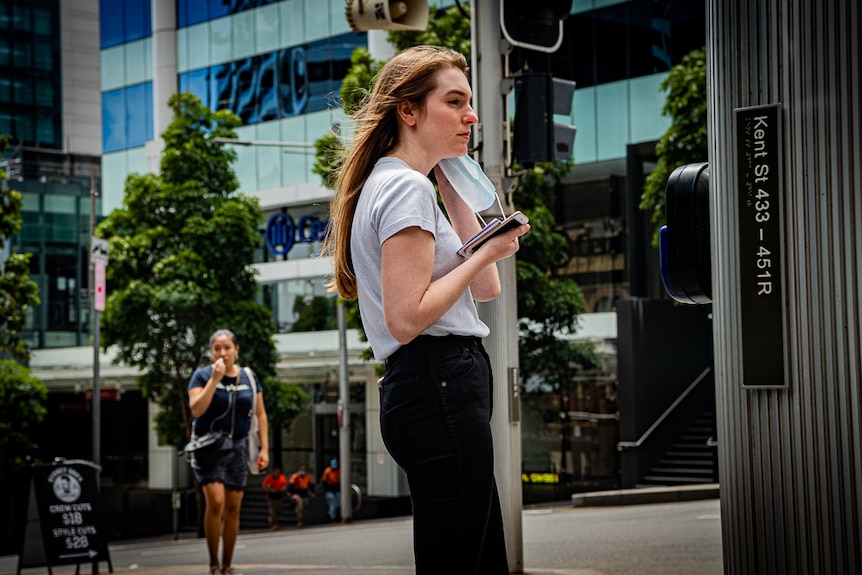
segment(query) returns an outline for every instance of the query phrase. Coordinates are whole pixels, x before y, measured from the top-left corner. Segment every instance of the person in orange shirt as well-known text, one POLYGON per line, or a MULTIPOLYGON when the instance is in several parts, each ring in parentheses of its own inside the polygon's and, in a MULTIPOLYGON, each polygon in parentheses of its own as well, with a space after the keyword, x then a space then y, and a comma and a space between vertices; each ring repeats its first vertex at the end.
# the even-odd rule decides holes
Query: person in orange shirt
POLYGON ((340 500, 341 496, 340 487, 340 472, 337 459, 332 459, 329 466, 324 470, 321 481, 323 486, 328 507, 328 513, 330 522, 336 522, 338 510, 340 506, 340 500))
POLYGON ((279 530, 279 519, 282 507, 282 501, 287 490, 288 480, 278 467, 274 467, 271 473, 264 478, 262 485, 266 495, 269 508, 269 521, 271 530, 275 531, 279 530))
POLYGON ((309 497, 314 497, 313 487, 315 482, 313 477, 308 471, 307 466, 303 464, 298 471, 292 474, 288 482, 288 489, 294 502, 296 507, 297 527, 301 529, 304 525, 304 513, 309 497))

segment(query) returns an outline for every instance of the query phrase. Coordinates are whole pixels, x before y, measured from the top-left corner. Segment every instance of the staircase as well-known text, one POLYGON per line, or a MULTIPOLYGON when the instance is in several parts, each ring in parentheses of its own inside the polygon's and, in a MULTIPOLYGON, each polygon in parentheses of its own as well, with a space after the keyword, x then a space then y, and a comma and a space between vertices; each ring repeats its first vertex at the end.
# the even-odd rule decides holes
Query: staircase
MULTIPOLYGON (((268 506, 263 490, 259 485, 259 481, 255 482, 250 478, 247 488, 243 497, 240 513, 240 528, 243 530, 266 530, 269 528, 268 517, 269 513, 268 506)), ((286 500, 283 507, 287 507, 286 500)))
MULTIPOLYGON (((264 475, 250 476, 243 498, 240 514, 240 528, 244 531, 264 531, 269 529, 269 510, 265 495, 261 486, 264 475)), ((328 507, 323 494, 310 498, 305 513, 305 525, 328 523, 328 507)), ((296 523, 296 516, 294 507, 287 497, 283 501, 279 522, 282 528, 293 527, 296 523)))
POLYGON ((718 482, 716 446, 707 444, 712 437, 714 426, 714 413, 707 411, 686 430, 641 481, 641 486, 701 484, 718 482))

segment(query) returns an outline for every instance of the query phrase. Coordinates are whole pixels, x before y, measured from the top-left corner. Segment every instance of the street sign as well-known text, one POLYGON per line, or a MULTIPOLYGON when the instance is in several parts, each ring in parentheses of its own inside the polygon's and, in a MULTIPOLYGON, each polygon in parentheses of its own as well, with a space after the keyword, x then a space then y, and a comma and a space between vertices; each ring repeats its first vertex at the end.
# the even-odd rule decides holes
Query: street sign
POLYGON ((100 259, 96 259, 93 261, 94 267, 94 310, 99 311, 105 311, 106 284, 106 274, 105 276, 106 261, 100 259))
POLYGON ((107 264, 108 260, 108 241, 101 238, 91 237, 91 253, 90 251, 91 261, 102 261, 107 264))
POLYGON ((789 386, 785 371, 782 239, 784 192, 782 165, 783 150, 781 104, 773 104, 735 109, 739 245, 738 258, 739 264, 738 291, 741 304, 740 309, 742 344, 742 387, 747 388, 785 388, 789 386))

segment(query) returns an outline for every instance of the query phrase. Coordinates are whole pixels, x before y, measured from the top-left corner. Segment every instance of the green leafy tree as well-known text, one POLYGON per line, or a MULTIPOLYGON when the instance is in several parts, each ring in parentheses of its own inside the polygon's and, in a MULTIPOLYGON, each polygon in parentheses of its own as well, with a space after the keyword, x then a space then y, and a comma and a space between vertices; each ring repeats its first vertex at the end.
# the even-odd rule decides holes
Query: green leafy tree
POLYGON ((557 272, 569 260, 568 239, 558 229, 554 216, 547 206, 553 204, 558 184, 571 168, 570 162, 557 162, 525 172, 521 177, 516 195, 520 209, 531 217, 531 232, 521 238, 517 262, 518 314, 520 318, 520 366, 525 377, 541 376, 545 387, 557 391, 564 388, 578 370, 595 366, 596 360, 591 345, 574 344, 564 337, 573 334, 578 326, 579 316, 584 310, 584 299, 579 287, 574 280, 557 272))
POLYGON ((161 408, 156 420, 159 437, 180 449, 190 436, 192 417, 188 407, 187 384, 194 370, 208 362, 209 335, 217 329, 228 328, 237 335, 242 365, 251 365, 264 382, 266 404, 272 425, 287 427, 306 399, 302 391, 275 380, 276 351, 273 336, 276 330, 271 311, 255 300, 257 288, 251 261, 262 240, 257 227, 263 216, 255 198, 237 193, 239 183, 231 167, 237 153, 213 141, 218 137, 235 138, 240 119, 229 110, 212 111, 190 92, 172 96, 168 103, 175 116, 163 135, 165 146, 159 174, 131 174, 126 182, 123 206, 110 214, 98 227, 95 235, 109 240, 108 295, 102 319, 102 347, 116 345, 118 361, 139 369, 138 386, 161 408))
POLYGON ((432 15, 425 30, 421 31, 390 31, 387 35, 388 41, 399 51, 418 45, 429 45, 444 46, 464 54, 469 59, 471 52, 470 5, 465 3, 457 3, 455 5, 439 12, 434 4, 428 6, 432 15))
MULTIPOLYGON (((38 379, 30 376, 30 369, 18 364, 29 359, 32 354, 22 334, 25 326, 27 312, 40 303, 37 284, 29 278, 29 263, 31 254, 22 254, 9 250, 9 238, 20 231, 22 222, 22 196, 19 192, 10 190, 5 184, 6 172, 0 168, 0 266, 0 317, 4 318, 0 324, 0 353, 12 358, 0 360, 0 452, 4 463, 3 476, 26 465, 37 447, 32 440, 32 430, 43 421, 45 414, 44 402, 47 395, 46 386, 38 379)), ((8 135, 0 138, 0 158, 8 143, 8 135)))
MULTIPOLYGON (((22 197, 20 193, 9 189, 5 184, 6 172, 0 169, 0 248, 0 319, 0 350, 9 354, 13 359, 24 361, 30 357, 30 351, 21 334, 24 329, 28 311, 40 303, 37 284, 29 278, 29 266, 31 254, 15 253, 8 250, 9 238, 20 231, 22 222, 22 197)), ((9 136, 2 136, 0 140, 0 157, 8 144, 9 136)))
MULTIPOLYGON (((30 359, 31 352, 22 336, 27 312, 40 303, 37 284, 29 278, 29 254, 17 253, 9 249, 9 241, 12 235, 20 232, 22 221, 22 195, 6 186, 6 172, 0 168, 0 318, 0 371, 0 494, 0 516, 11 518, 0 529, 0 553, 14 553, 12 542, 16 540, 12 531, 20 506, 16 504, 16 497, 21 495, 20 487, 28 477, 20 473, 35 461, 33 455, 38 447, 33 440, 34 432, 43 422, 46 414, 47 389, 43 382, 31 375, 30 369, 19 363, 30 359)), ((0 158, 8 144, 9 136, 0 136, 0 158)))
MULTIPOLYGON (((519 364, 524 392, 523 401, 537 404, 548 403, 544 398, 551 393, 557 413, 567 413, 571 408, 567 398, 571 398, 576 384, 576 376, 598 364, 592 344, 572 341, 570 337, 578 327, 579 316, 584 310, 584 300, 581 290, 573 279, 557 272, 569 259, 567 237, 559 232, 553 213, 546 206, 555 204, 554 199, 559 183, 572 167, 571 162, 556 162, 526 172, 520 177, 516 196, 519 208, 531 218, 531 231, 521 238, 516 267, 518 296, 519 338, 519 364)), ((562 417, 560 437, 561 462, 567 462, 566 453, 570 452, 573 421, 562 417)))
POLYGON ((47 398, 47 389, 43 382, 30 374, 29 369, 11 360, 1 360, 0 365, 0 451, 3 455, 4 466, 12 466, 4 470, 3 477, 7 477, 8 471, 22 469, 34 462, 33 455, 38 446, 32 440, 33 430, 42 423, 47 412, 44 403, 47 398))
MULTIPOLYGON (((641 209, 652 212, 652 221, 657 224, 657 230, 665 223, 665 187, 669 176, 675 168, 689 163, 706 161, 708 156, 706 78, 706 52, 704 47, 687 54, 679 64, 672 67, 670 72, 661 85, 661 90, 669 92, 662 113, 671 118, 671 125, 659 139, 656 149, 657 162, 656 167, 647 178, 640 204, 641 209)), ((658 230, 652 242, 658 244, 658 230)))
POLYGON ((294 306, 295 313, 299 315, 293 327, 293 331, 298 332, 330 330, 337 329, 336 313, 334 308, 335 302, 335 298, 331 297, 319 296, 308 297, 299 295, 295 297, 294 306))

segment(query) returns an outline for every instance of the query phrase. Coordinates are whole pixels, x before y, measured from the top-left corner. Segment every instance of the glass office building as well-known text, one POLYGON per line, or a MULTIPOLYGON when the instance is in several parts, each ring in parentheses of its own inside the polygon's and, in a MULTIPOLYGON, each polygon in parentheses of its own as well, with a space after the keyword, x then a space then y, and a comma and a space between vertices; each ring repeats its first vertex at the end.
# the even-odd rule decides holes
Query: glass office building
MULTIPOLYGON (((308 146, 343 120, 337 94, 355 47, 370 47, 377 58, 386 58, 382 33, 354 33, 346 23, 343 0, 92 0, 89 4, 99 32, 73 43, 95 43, 95 72, 62 39, 60 16, 88 3, 58 0, 0 2, 0 132, 11 133, 27 147, 38 148, 44 165, 49 147, 70 157, 65 181, 53 181, 44 173, 22 171, 12 185, 25 193, 25 227, 15 247, 38 254, 33 273, 41 288, 43 304, 33 314, 28 337, 37 350, 33 372, 44 379, 70 418, 86 416, 85 390, 92 382, 87 285, 90 206, 96 220, 122 204, 126 176, 158 170, 159 135, 171 120, 164 102, 176 91, 191 91, 211 108, 232 110, 243 119, 238 138, 257 144, 238 147, 235 167, 243 192, 257 197, 264 212, 261 228, 265 241, 256 264, 262 297, 277 321, 278 375, 311 391, 312 403, 281 442, 285 470, 306 462, 315 471, 338 449, 336 434, 338 358, 332 299, 322 287, 330 263, 319 257, 319 231, 325 224, 330 193, 311 170, 314 158, 308 146), (63 71, 59 84, 52 67, 69 59, 85 69, 97 122, 53 102, 77 89, 63 71), (65 144, 71 135, 84 133, 94 162, 87 164, 65 144), (311 308, 331 310, 324 322, 307 322, 311 308), (100 193, 91 201, 92 181, 100 193), (70 113, 78 124, 63 124, 70 113)), ((577 339, 594 343, 602 361, 598 369, 581 375, 565 393, 524 396, 522 419, 525 501, 566 497, 573 489, 615 485, 618 478, 614 301, 625 296, 658 296, 661 289, 649 245, 652 229, 636 206, 644 178, 653 166, 655 142, 670 123, 661 113, 665 95, 658 88, 672 66, 705 41, 704 3, 667 0, 575 0, 564 26, 564 43, 553 56, 514 51, 511 62, 578 82, 570 122, 577 127, 572 171, 566 178, 553 208, 559 228, 569 239, 569 260, 559 273, 573 277, 584 292, 587 308, 577 339)), ((384 497, 406 494, 406 482, 388 462, 376 428, 376 367, 357 358, 364 345, 351 331, 349 367, 354 419, 354 480, 368 494, 384 497)), ((161 445, 142 422, 133 455, 105 454, 117 462, 107 470, 119 481, 151 489, 171 488, 182 473, 171 450, 161 445)), ((114 365, 102 373, 107 387, 117 391, 118 404, 135 397, 134 372, 114 365)), ((143 423, 152 416, 144 400, 129 401, 143 423)), ((10 148, 5 161, 28 160, 10 148)))
POLYGON ((91 207, 90 190, 98 185, 100 174, 100 117, 97 101, 98 48, 95 41, 87 42, 97 30, 86 22, 97 15, 97 2, 63 5, 57 0, 35 0, 28 2, 1 0, 0 5, 0 135, 12 136, 0 163, 7 173, 9 187, 23 192, 23 231, 10 242, 13 249, 36 254, 31 259, 31 277, 38 283, 43 304, 30 312, 25 337, 33 348, 86 345, 90 331, 87 307, 88 245, 91 207))

